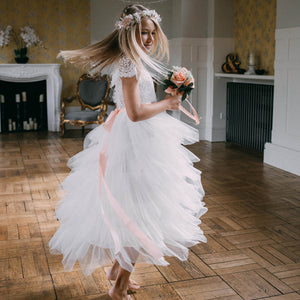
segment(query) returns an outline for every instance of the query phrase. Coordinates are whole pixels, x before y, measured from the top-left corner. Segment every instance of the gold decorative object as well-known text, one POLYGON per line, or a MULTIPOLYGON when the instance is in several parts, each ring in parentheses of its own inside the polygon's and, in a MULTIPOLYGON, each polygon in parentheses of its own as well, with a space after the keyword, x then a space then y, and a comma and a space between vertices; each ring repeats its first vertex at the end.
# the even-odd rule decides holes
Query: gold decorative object
POLYGON ((237 55, 232 53, 231 53, 226 56, 226 61, 222 66, 222 68, 223 72, 227 73, 231 73, 242 74, 246 71, 245 70, 240 68, 239 67, 241 63, 237 55))

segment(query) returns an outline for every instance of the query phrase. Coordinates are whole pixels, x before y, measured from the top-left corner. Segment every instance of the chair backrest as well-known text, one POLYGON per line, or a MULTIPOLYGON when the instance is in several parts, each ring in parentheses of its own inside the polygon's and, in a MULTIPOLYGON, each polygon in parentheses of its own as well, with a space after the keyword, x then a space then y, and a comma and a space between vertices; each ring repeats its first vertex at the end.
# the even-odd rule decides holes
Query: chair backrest
POLYGON ((83 110, 87 107, 93 110, 100 108, 101 104, 107 99, 109 92, 109 82, 107 76, 99 77, 91 77, 87 74, 83 74, 80 78, 77 84, 77 95, 81 104, 83 110))

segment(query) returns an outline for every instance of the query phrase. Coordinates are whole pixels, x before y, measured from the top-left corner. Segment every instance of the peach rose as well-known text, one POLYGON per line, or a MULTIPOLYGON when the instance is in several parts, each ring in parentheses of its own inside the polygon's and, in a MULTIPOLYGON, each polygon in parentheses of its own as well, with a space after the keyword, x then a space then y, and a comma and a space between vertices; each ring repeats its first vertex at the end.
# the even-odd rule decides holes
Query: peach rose
POLYGON ((176 84, 177 87, 179 87, 184 83, 187 78, 187 75, 185 70, 183 69, 185 68, 182 68, 177 71, 173 72, 172 76, 170 80, 175 84, 176 84))

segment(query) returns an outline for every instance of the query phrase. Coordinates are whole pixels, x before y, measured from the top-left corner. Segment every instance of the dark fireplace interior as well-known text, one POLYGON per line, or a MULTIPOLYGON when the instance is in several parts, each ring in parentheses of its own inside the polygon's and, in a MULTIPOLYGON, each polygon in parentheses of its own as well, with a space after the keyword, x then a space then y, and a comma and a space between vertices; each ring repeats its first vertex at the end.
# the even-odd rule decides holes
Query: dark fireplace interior
POLYGON ((46 80, 31 82, 11 82, 0 80, 0 110, 1 112, 0 117, 1 133, 28 131, 42 131, 47 130, 47 110, 46 87, 46 80))

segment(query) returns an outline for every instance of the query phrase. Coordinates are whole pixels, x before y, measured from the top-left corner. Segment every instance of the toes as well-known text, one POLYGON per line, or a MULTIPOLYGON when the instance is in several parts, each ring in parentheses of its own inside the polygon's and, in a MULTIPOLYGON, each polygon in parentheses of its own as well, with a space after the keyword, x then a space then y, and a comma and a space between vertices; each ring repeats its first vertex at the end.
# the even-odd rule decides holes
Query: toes
POLYGON ((137 282, 131 279, 129 281, 128 289, 134 290, 138 290, 140 287, 137 282))
POLYGON ((140 286, 132 284, 129 284, 128 287, 129 290, 137 290, 141 287, 140 286))
POLYGON ((139 284, 135 281, 136 280, 131 279, 129 280, 130 284, 137 285, 139 284))

